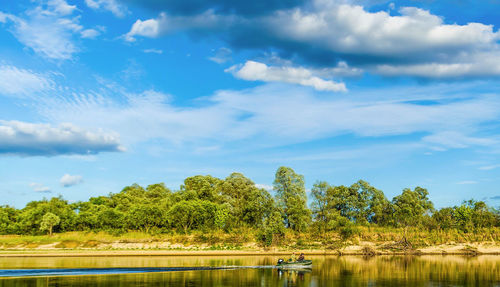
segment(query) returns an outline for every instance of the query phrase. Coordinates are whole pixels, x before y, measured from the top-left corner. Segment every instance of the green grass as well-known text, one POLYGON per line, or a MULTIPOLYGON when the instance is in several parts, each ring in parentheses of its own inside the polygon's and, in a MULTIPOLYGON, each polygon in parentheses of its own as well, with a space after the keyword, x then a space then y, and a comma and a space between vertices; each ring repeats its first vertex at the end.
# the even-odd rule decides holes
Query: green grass
MULTIPOLYGON (((210 250, 242 250, 248 245, 259 245, 256 241, 258 231, 250 229, 239 229, 229 233, 221 231, 194 231, 189 234, 166 233, 162 234, 152 234, 136 231, 127 232, 118 235, 106 232, 75 232, 57 233, 52 236, 44 235, 6 235, 0 236, 0 249, 34 249, 46 245, 51 245, 56 248, 67 249, 83 249, 102 248, 105 244, 116 243, 136 243, 145 244, 147 249, 163 249, 157 245, 166 241, 172 244, 179 244, 190 248, 210 250)), ((320 236, 313 232, 298 234, 292 231, 287 231, 279 247, 285 249, 338 249, 344 246, 359 244, 363 242, 372 242, 379 246, 388 242, 398 242, 405 236, 405 229, 388 227, 358 227, 358 232, 343 241, 339 233, 335 232, 330 232, 320 236)), ((500 242, 500 228, 481 229, 474 232, 465 233, 457 230, 424 230, 416 228, 410 228, 406 231, 406 238, 414 248, 446 244, 492 243, 500 242)), ((177 246, 168 249, 182 248, 177 246)))

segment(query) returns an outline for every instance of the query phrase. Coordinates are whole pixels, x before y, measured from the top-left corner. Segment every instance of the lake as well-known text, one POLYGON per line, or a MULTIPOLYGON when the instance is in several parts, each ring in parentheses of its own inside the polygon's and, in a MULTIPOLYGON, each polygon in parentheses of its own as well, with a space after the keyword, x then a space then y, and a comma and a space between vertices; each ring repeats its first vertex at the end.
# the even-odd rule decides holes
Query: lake
POLYGON ((146 256, 144 257, 46 257, 34 258, 20 257, 0 259, 0 269, 20 269, 27 274, 32 274, 29 269, 44 269, 48 272, 69 270, 68 276, 61 276, 56 274, 32 277, 0 278, 0 286, 158 286, 500 286, 500 256, 480 256, 476 257, 456 256, 380 256, 368 258, 352 256, 309 256, 313 261, 313 270, 293 271, 281 271, 269 267, 277 262, 279 256, 223 256, 213 257, 201 256, 197 257, 189 256, 146 256), (201 270, 179 271, 179 268, 220 267, 222 266, 254 266, 250 268, 219 270, 201 270), (161 271, 166 267, 174 267, 175 271, 161 271), (87 269, 91 275, 84 275, 87 269), (80 270, 76 274, 71 270, 80 270), (118 274, 120 270, 127 273, 118 274))

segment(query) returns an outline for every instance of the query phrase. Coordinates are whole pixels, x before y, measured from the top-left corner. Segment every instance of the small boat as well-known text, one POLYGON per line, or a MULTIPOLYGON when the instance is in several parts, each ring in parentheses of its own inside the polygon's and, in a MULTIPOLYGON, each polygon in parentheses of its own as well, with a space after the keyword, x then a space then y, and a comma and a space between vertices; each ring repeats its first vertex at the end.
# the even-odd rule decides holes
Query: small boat
POLYGON ((277 264, 276 267, 276 268, 281 269, 307 269, 312 268, 312 260, 291 261, 286 261, 282 259, 279 259, 277 264))

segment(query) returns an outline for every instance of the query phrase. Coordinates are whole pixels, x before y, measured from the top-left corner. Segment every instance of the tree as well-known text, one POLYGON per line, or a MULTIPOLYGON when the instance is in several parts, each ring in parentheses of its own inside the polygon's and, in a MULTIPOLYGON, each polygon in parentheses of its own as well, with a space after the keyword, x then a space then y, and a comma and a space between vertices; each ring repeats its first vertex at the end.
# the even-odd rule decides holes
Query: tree
POLYGON ((457 227, 461 230, 465 232, 471 232, 474 227, 472 219, 473 217, 474 211, 473 207, 468 204, 465 201, 462 205, 458 206, 455 207, 453 211, 453 216, 457 225, 457 227))
POLYGON ((203 200, 208 200, 214 202, 220 201, 220 191, 219 187, 223 180, 208 175, 206 176, 198 175, 196 176, 189 177, 184 180, 184 185, 181 186, 181 191, 188 192, 193 190, 196 194, 198 199, 203 200))
POLYGON ((316 224, 318 228, 318 231, 324 235, 327 231, 329 210, 329 204, 328 191, 331 187, 326 181, 321 181, 314 184, 311 190, 312 200, 311 208, 312 206, 312 213, 316 224))
POLYGON ((17 230, 17 223, 16 221, 18 213, 18 210, 13 207, 7 205, 5 206, 0 206, 0 234, 11 234, 16 232, 17 230))
POLYGON ((127 213, 127 219, 128 225, 133 229, 140 230, 148 233, 152 227, 162 227, 165 221, 165 217, 161 209, 154 205, 150 204, 135 204, 127 213))
POLYGON ((434 210, 432 202, 428 199, 428 192, 425 188, 417 187, 412 191, 411 189, 407 188, 404 189, 401 195, 394 197, 393 201, 394 213, 396 223, 406 227, 411 226, 417 226, 422 222, 424 214, 428 214, 434 210))
POLYGON ((260 230, 259 236, 260 240, 267 246, 270 246, 274 244, 278 244, 281 238, 283 238, 285 234, 285 227, 284 227, 282 214, 278 208, 273 208, 273 210, 267 218, 264 224, 264 228, 260 230))
POLYGON ((354 220, 356 220, 358 196, 356 189, 343 186, 332 186, 325 182, 317 182, 313 187, 311 191, 312 197, 312 209, 314 216, 316 226, 319 232, 325 236, 327 231, 331 231, 336 230, 342 233, 348 228, 352 228, 353 222, 349 219, 349 215, 354 220))
POLYGON ((262 226, 264 218, 269 211, 273 204, 273 200, 270 194, 266 190, 257 188, 254 182, 247 178, 242 173, 231 173, 220 185, 221 194, 223 198, 231 207, 230 211, 231 217, 235 220, 235 224, 238 226, 244 225, 252 227, 257 227, 262 226))
POLYGON ((282 210, 287 227, 299 232, 305 230, 310 220, 311 214, 310 210, 307 207, 307 196, 305 191, 304 180, 303 176, 295 173, 293 169, 286 167, 279 167, 275 175, 275 180, 273 184, 273 189, 275 190, 278 204, 282 210))
MULTIPOLYGON (((184 200, 177 203, 168 211, 167 216, 168 220, 172 227, 183 230, 186 234, 190 229, 201 228, 215 228, 217 221, 217 212, 220 207, 215 203, 209 201, 195 200, 186 201, 184 200)), ((219 220, 224 220, 219 217, 219 220)))
POLYGON ((359 188, 359 197, 362 204, 363 210, 361 210, 362 215, 367 222, 378 224, 386 224, 390 220, 391 204, 387 199, 382 191, 372 186, 367 182, 360 179, 356 184, 359 188))
POLYGON ((442 208, 437 211, 433 212, 432 218, 437 226, 442 229, 448 229, 453 228, 456 226, 456 222, 454 214, 454 208, 448 207, 446 208, 442 208))
POLYGON ((19 232, 25 234, 31 233, 33 234, 38 231, 43 217, 48 211, 56 215, 60 218, 60 224, 55 227, 57 232, 62 231, 62 232, 67 231, 74 230, 76 217, 77 217, 72 206, 60 196, 58 197, 54 197, 49 200, 45 199, 38 201, 29 202, 20 212, 18 219, 19 227, 19 232))
POLYGON ((48 231, 50 236, 52 235, 53 227, 58 225, 60 222, 60 218, 56 215, 50 212, 47 212, 43 217, 40 226, 40 230, 43 231, 48 231))

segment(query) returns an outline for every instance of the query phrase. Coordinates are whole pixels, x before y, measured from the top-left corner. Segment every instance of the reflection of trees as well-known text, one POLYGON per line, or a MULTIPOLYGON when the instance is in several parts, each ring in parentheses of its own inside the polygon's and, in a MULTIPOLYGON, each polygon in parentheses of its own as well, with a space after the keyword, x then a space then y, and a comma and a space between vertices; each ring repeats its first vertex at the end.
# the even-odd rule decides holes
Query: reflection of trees
MULTIPOLYGON (((260 286, 367 286, 385 286, 494 286, 500 277, 500 257, 490 256, 469 257, 451 256, 379 256, 367 258, 352 256, 339 257, 329 256, 310 257, 314 260, 312 272, 299 272, 293 271, 279 272, 273 268, 250 269, 193 271, 135 274, 122 275, 32 278, 0 280, 0 286, 100 286, 104 287, 119 286, 260 286)), ((62 267, 66 268, 77 267, 134 267, 201 266, 241 265, 245 266, 274 265, 279 257, 265 256, 230 257, 156 257, 72 258, 68 260, 59 258, 23 259, 23 265, 15 268, 47 268, 62 267)), ((8 263, 2 262, 2 268, 9 268, 8 263)))
POLYGON ((456 285, 473 285, 477 286, 486 283, 492 284, 500 279, 500 258, 492 256, 476 257, 472 258, 453 256, 424 256, 420 257, 410 256, 380 256, 365 260, 360 257, 340 257, 334 258, 326 257, 322 260, 317 260, 314 270, 318 279, 318 286, 365 286, 371 282, 378 282, 385 286, 384 282, 391 285, 426 286, 432 283, 442 283, 456 285))

